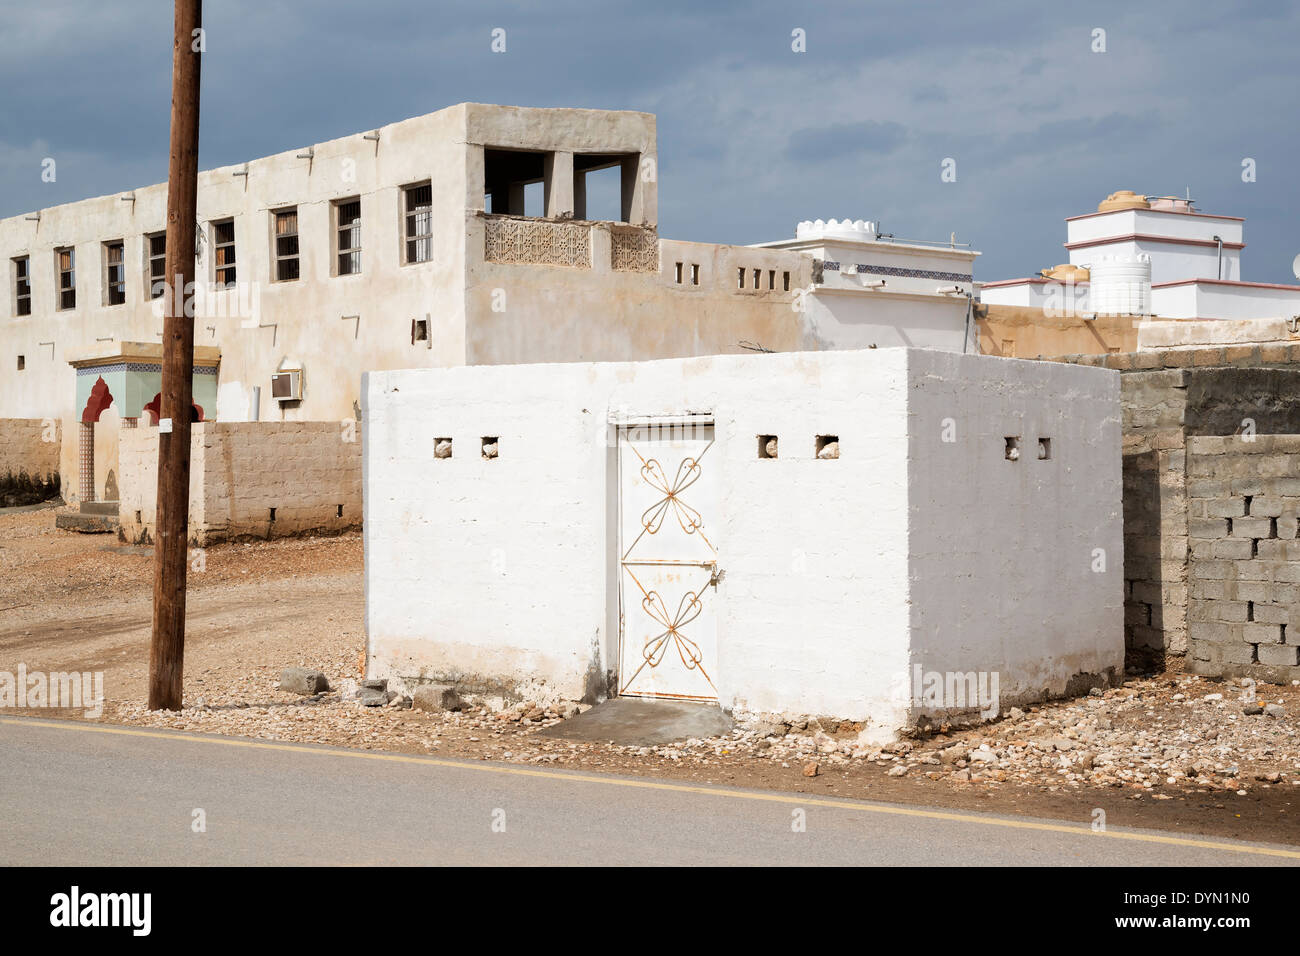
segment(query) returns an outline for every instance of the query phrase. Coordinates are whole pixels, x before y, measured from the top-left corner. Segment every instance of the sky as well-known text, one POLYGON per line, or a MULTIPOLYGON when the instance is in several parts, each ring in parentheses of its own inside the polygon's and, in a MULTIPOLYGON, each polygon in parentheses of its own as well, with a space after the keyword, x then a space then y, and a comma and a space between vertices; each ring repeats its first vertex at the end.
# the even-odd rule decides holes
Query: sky
MULTIPOLYGON (((1064 217, 1090 212, 1112 190, 1192 196, 1201 211, 1247 217, 1244 280, 1294 283, 1291 262, 1300 250, 1300 193, 1295 156, 1300 145, 1300 5, 1285 0, 1115 3, 972 2, 717 2, 599 3, 589 0, 460 3, 328 0, 281 3, 209 0, 205 10, 207 50, 202 63, 201 167, 231 164, 369 129, 464 101, 530 106, 643 110, 658 114, 659 234, 676 239, 744 244, 791 237, 802 219, 868 219, 901 238, 959 241, 981 251, 975 277, 986 281, 1028 275, 1066 259, 1064 217), (505 30, 505 52, 492 52, 493 30, 505 30), (944 160, 953 160, 955 181, 943 181, 944 160), (1242 181, 1246 160, 1253 160, 1254 182, 1242 181)), ((0 217, 166 180, 173 5, 162 0, 0 0, 0 217), (42 182, 42 161, 56 159, 56 182, 42 182)))

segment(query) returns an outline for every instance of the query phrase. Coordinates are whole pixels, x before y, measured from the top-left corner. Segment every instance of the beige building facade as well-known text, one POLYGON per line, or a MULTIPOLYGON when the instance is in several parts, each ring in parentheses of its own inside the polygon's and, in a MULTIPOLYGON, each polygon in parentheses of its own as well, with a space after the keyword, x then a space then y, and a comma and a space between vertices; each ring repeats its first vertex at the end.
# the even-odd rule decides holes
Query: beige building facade
MULTIPOLYGON (((809 241, 738 247, 663 239, 658 234, 658 162, 655 117, 645 113, 460 104, 425 116, 238 165, 200 172, 194 301, 197 349, 211 357, 196 384, 195 420, 227 422, 355 422, 361 418, 361 373, 368 370, 563 361, 620 361, 764 350, 778 351, 915 344, 966 349, 973 252, 893 244, 873 237, 859 258, 920 267, 920 287, 892 289, 842 278, 841 264, 809 241), (594 209, 592 176, 617 179, 615 208, 594 209), (952 280, 942 290, 926 269, 952 280)), ((7 269, 8 294, 0 320, 0 417, 56 421, 62 437, 58 465, 69 500, 112 499, 119 428, 155 425, 147 394, 160 369, 147 352, 162 340, 166 186, 161 184, 0 220, 0 254, 7 269)))

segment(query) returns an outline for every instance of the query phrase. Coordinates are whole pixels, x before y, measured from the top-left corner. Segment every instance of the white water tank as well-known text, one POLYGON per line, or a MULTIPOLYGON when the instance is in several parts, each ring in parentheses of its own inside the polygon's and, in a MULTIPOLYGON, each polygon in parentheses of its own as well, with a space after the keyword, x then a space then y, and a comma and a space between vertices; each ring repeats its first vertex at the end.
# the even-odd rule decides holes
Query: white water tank
POLYGON ((1149 255, 1140 254, 1129 256, 1102 256, 1089 264, 1089 310, 1098 314, 1123 314, 1146 315, 1151 313, 1151 260, 1149 255))

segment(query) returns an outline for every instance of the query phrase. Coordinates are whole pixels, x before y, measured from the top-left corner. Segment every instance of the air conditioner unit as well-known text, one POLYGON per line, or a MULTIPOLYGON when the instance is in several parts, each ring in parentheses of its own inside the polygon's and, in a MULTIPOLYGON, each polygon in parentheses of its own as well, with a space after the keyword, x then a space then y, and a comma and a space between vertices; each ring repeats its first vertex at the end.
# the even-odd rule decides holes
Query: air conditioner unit
POLYGON ((274 399, 280 402, 295 401, 301 400, 301 370, 285 370, 271 375, 271 394, 274 399))

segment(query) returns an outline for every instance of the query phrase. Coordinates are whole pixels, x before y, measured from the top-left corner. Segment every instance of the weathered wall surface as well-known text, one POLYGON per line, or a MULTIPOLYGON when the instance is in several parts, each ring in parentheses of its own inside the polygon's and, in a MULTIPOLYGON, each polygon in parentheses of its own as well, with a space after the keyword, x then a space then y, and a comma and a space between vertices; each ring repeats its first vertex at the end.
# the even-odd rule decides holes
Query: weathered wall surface
MULTIPOLYGON (((747 247, 678 242, 651 238, 659 253, 645 258, 644 269, 614 269, 610 223, 566 223, 560 228, 577 230, 590 254, 590 264, 563 266, 484 260, 484 232, 491 220, 472 214, 467 219, 467 363, 472 364, 509 364, 550 361, 624 361, 744 352, 741 340, 776 350, 800 350, 811 339, 809 317, 794 307, 796 296, 811 286, 813 260, 803 254, 747 247), (737 270, 746 269, 746 288, 738 288, 737 270), (761 288, 753 289, 753 270, 760 271, 761 288), (683 281, 677 282, 680 261, 683 281)), ((517 227, 524 236, 557 228, 554 223, 521 219, 517 227)))
POLYGON ((1035 358, 1068 354, 1101 354, 1136 351, 1138 342, 1138 326, 1132 316, 1104 316, 1088 319, 1079 314, 1053 316, 1045 313, 1043 309, 1021 306, 985 304, 976 313, 975 323, 978 331, 979 350, 982 354, 1020 358, 1035 358))
MULTIPOLYGON (((197 304, 196 345, 221 347, 220 409, 207 409, 208 417, 241 422, 254 417, 252 386, 260 386, 262 420, 335 421, 354 417, 363 368, 459 364, 465 362, 462 219, 465 193, 465 107, 458 106, 381 128, 377 144, 355 135, 315 145, 313 159, 297 158, 302 149, 199 173, 198 206, 201 233, 195 278, 203 296, 197 304), (431 181, 433 229, 430 261, 403 265, 401 234, 403 185, 431 181), (333 201, 361 197, 361 274, 338 276, 334 254, 333 201), (300 279, 272 282, 272 210, 296 205, 299 215, 300 279), (212 222, 234 221, 238 290, 216 291, 212 222), (303 400, 282 404, 271 400, 269 378, 283 364, 303 368, 303 400), (413 344, 409 330, 413 319, 429 320, 429 341, 413 344)), ((148 236, 165 228, 166 183, 133 189, 134 202, 124 202, 121 193, 43 209, 39 223, 17 216, 0 220, 0 247, 7 268, 13 256, 31 257, 32 315, 16 318, 7 299, 0 314, 0 353, 12 369, 15 353, 26 357, 25 370, 0 377, 0 415, 61 417, 69 440, 64 465, 75 465, 75 372, 67 363, 100 348, 96 340, 112 334, 119 341, 155 342, 162 325, 161 301, 149 298, 148 236), (109 306, 103 287, 104 242, 124 242, 126 302, 109 306), (77 308, 57 310, 56 247, 76 249, 77 308)))
POLYGON ((367 628, 371 673, 408 680, 450 679, 474 689, 574 699, 603 696, 618 659, 617 432, 609 417, 712 413, 716 445, 708 452, 724 483, 719 512, 704 517, 719 533, 724 575, 713 598, 718 626, 718 693, 727 706, 782 710, 795 707, 898 724, 904 712, 888 700, 889 678, 906 670, 906 519, 905 352, 733 356, 627 364, 494 367, 368 374, 366 451, 367 628), (853 452, 831 462, 815 459, 815 435, 834 430, 853 452), (757 458, 757 435, 780 435, 780 459, 757 458), (500 458, 485 461, 478 452, 482 435, 499 436, 500 458), (432 450, 439 435, 453 439, 453 457, 436 461, 432 450), (872 508, 842 507, 861 496, 872 508))
MULTIPOLYGON (((118 460, 119 474, 119 523, 122 536, 131 543, 147 543, 154 539, 156 528, 158 441, 159 434, 156 428, 123 429, 119 436, 118 460)), ((195 423, 191 431, 191 458, 188 538, 191 543, 202 542, 205 536, 203 485, 204 481, 204 432, 210 426, 206 423, 195 423)))
MULTIPOLYGON (((356 527, 362 522, 360 428, 331 422, 203 423, 193 425, 192 447, 190 541, 198 546, 245 537, 269 538, 312 532, 330 533, 356 527)), ((130 541, 151 540, 155 534, 157 429, 123 430, 119 457, 122 471, 120 519, 123 535, 130 541)))
POLYGON ((1123 472, 1125 629, 1128 647, 1142 656, 1186 653, 1186 575, 1187 519, 1185 495, 1186 470, 1184 424, 1188 370, 1174 369, 1124 374, 1121 380, 1123 416, 1123 472))
POLYGON ((1062 374, 1060 366, 927 351, 911 353, 908 405, 910 512, 908 537, 912 664, 927 672, 998 673, 1002 707, 1117 684, 1123 673, 1124 543, 1122 539, 1120 375, 1062 374), (1007 459, 1007 438, 1017 440, 1018 456, 1007 459))
MULTIPOLYGON (((1137 350, 1152 350, 1180 348, 1211 348, 1229 345, 1256 345, 1285 346, 1289 344, 1300 344, 1300 332, 1292 332, 1288 318, 1271 318, 1223 320, 1219 319, 1148 319, 1143 321, 1138 329, 1137 350)), ((1084 351, 1080 349, 1065 348, 1062 352, 1084 351)))
POLYGON ((43 478, 61 474, 59 456, 61 438, 60 423, 56 420, 0 418, 0 478, 25 472, 30 476, 43 478))
POLYGON ((1247 677, 1282 683, 1300 678, 1300 514, 1300 434, 1196 436, 1187 439, 1190 554, 1189 668, 1196 673, 1214 676, 1247 677))
POLYGON ((1275 345, 1156 350, 1124 354, 1066 356, 1055 360, 1122 370, 1124 466, 1125 630, 1128 649, 1139 660, 1161 660, 1165 654, 1181 656, 1188 652, 1189 550, 1188 467, 1186 446, 1189 436, 1224 436, 1250 429, 1257 435, 1300 433, 1300 345, 1275 345))
POLYGON ((366 386, 366 546, 367 628, 371 673, 409 683, 451 679, 476 692, 576 698, 600 696, 618 659, 616 443, 611 418, 711 414, 723 491, 718 514, 705 518, 719 533, 717 690, 723 707, 839 715, 894 732, 916 714, 895 692, 914 659, 929 668, 991 670, 1026 697, 1067 691, 1074 675, 1113 672, 1121 663, 1118 421, 1114 377, 1067 368, 914 350, 884 350, 734 356, 624 364, 490 367, 368 374, 366 386), (1049 462, 1004 460, 1004 429, 1037 429, 1040 423, 1067 446, 1054 475, 1049 462), (963 420, 956 442, 923 454, 917 444, 949 414, 963 420), (1077 567, 1043 560, 1067 533, 1090 538, 1077 567), (1110 551, 1117 568, 1111 575, 1093 573, 1093 547, 1110 551), (995 566, 980 535, 992 529, 1008 545, 995 566), (818 459, 816 437, 837 436, 839 458, 818 459), (779 459, 757 456, 759 435, 779 436, 779 459), (968 534, 960 530, 974 508, 997 512, 968 534), (478 453, 483 436, 499 437, 500 457, 488 461, 478 453), (453 440, 452 458, 433 457, 439 437, 453 440), (951 374, 967 383, 950 395, 940 383, 951 374), (1017 593, 1002 596, 1008 575, 1017 593))

